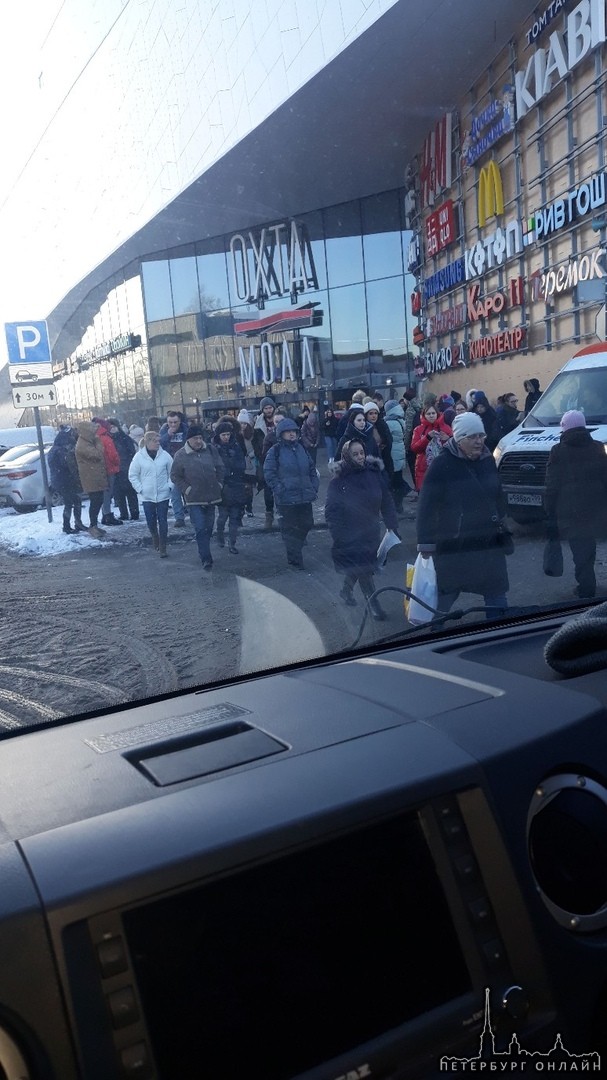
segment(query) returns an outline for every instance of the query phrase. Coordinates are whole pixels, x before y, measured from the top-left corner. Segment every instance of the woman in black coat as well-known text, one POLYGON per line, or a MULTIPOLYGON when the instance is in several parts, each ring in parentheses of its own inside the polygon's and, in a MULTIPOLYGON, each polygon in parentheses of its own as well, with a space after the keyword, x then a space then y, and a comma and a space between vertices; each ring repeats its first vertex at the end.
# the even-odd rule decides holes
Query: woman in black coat
POLYGON ((546 507, 548 522, 547 532, 550 539, 567 539, 572 553, 577 584, 576 593, 579 597, 592 598, 596 592, 595 562, 596 556, 596 539, 607 537, 607 456, 603 444, 595 441, 586 427, 584 414, 575 409, 564 413, 561 421, 562 433, 560 441, 550 451, 546 476, 546 507))
POLYGON ((484 598, 488 618, 494 618, 507 608, 506 594, 509 587, 502 533, 506 504, 494 459, 485 444, 485 434, 481 418, 472 412, 455 416, 453 424, 453 436, 429 466, 420 493, 417 518, 418 551, 426 556, 432 555, 436 569, 438 589, 438 609, 449 611, 461 591, 480 594, 484 598))
POLYGON ((245 454, 235 434, 233 425, 224 418, 216 427, 213 442, 217 448, 225 469, 222 493, 222 500, 218 510, 216 531, 217 541, 220 547, 225 547, 224 533, 226 521, 228 522, 228 549, 231 554, 237 554, 236 541, 246 502, 245 476, 246 462, 245 454))
POLYGON ((366 420, 363 408, 355 408, 349 411, 345 432, 338 443, 335 455, 335 462, 340 461, 342 449, 345 443, 355 439, 361 442, 368 457, 378 457, 378 444, 373 431, 373 425, 366 420))
MULTIPOLYGON (((130 520, 138 521, 140 514, 138 496, 128 478, 128 474, 131 462, 136 452, 136 446, 131 437, 123 431, 120 422, 116 419, 108 420, 110 434, 120 458, 120 469, 114 480, 113 495, 114 501, 118 508, 121 521, 128 521, 130 512, 130 520)), ((154 430, 148 426, 147 430, 154 430)))
POLYGON ((395 506, 384 473, 383 464, 377 457, 367 456, 361 440, 353 439, 343 444, 341 461, 334 466, 334 474, 328 486, 325 510, 325 516, 333 542, 332 555, 336 571, 346 574, 340 595, 348 606, 356 605, 352 590, 357 580, 374 618, 382 621, 386 616, 376 599, 368 600, 374 591, 373 573, 377 563, 377 551, 380 541, 380 516, 384 521, 387 528, 396 531, 398 526, 395 506))
POLYGON ((81 519, 82 506, 80 494, 81 490, 81 483, 75 453, 75 448, 78 436, 76 431, 69 426, 61 425, 48 456, 48 461, 51 487, 60 494, 63 500, 63 532, 68 534, 87 530, 81 519), (74 517, 74 527, 70 523, 72 509, 74 517))

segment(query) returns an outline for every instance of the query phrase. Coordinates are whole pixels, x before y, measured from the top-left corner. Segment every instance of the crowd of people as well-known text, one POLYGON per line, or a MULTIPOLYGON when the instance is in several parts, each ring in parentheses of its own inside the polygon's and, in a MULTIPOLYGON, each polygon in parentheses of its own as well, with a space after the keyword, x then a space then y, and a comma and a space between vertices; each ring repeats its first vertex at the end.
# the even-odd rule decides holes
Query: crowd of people
MULTIPOLYGON (((304 569, 303 549, 313 522, 313 504, 319 492, 318 446, 325 443, 329 473, 325 511, 335 569, 344 579, 339 595, 347 606, 356 606, 355 585, 375 620, 386 617, 375 596, 374 578, 382 526, 396 534, 405 499, 417 501, 417 550, 424 557, 433 557, 438 585, 437 609, 448 612, 462 591, 481 595, 489 617, 506 610, 509 585, 506 560, 513 543, 505 522, 506 504, 492 450, 532 408, 540 393, 538 380, 526 381, 527 397, 522 411, 515 393, 503 394, 493 406, 481 390, 420 397, 413 386, 398 401, 356 391, 342 417, 327 408, 321 419, 316 409, 303 408, 295 418, 269 396, 262 399, 256 416, 243 409, 237 416, 224 415, 211 425, 189 422, 177 410, 127 429, 116 418, 96 418, 60 428, 49 456, 51 484, 63 497, 63 530, 67 533, 85 531, 101 540, 106 529, 139 518, 141 505, 154 550, 166 559, 170 505, 176 528, 184 528, 188 515, 204 571, 213 568, 212 541, 232 555, 238 555, 238 538, 245 514, 253 517, 253 495, 263 493, 266 531, 278 520, 289 567, 304 569), (88 496, 89 525, 82 522, 82 492, 88 496)), ((562 441, 551 451, 547 479, 548 536, 570 541, 580 597, 595 595, 596 538, 607 531, 607 456, 589 434, 581 412, 564 415, 562 441), (590 505, 577 481, 582 474, 594 485, 590 505)))

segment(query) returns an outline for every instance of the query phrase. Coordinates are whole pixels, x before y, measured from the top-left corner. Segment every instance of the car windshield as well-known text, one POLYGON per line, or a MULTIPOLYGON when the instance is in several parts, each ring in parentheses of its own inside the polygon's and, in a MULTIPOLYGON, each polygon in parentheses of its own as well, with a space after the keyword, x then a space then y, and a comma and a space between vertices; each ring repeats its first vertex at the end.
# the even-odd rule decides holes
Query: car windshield
POLYGON ((528 0, 463 4, 460 0, 332 0, 331 4, 191 0, 33 0, 3 9, 0 57, 2 170, 0 176, 1 429, 26 443, 0 456, 0 472, 38 460, 37 424, 47 452, 31 475, 4 479, 0 496, 0 566, 7 604, 19 612, 5 644, 0 686, 0 734, 229 682, 249 674, 586 606, 606 594, 607 418, 606 272, 607 189, 603 150, 605 26, 603 2, 534 5, 528 0), (563 572, 543 572, 556 545, 563 572))

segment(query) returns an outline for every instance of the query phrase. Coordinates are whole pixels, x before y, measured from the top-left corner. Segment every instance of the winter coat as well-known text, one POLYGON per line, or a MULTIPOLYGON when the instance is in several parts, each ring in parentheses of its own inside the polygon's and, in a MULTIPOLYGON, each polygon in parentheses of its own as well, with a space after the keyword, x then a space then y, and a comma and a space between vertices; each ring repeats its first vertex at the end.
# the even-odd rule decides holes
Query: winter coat
POLYGON ((224 466, 224 474, 222 498, 222 506, 244 506, 246 502, 245 481, 246 458, 244 453, 233 433, 227 445, 222 443, 219 436, 215 436, 213 442, 216 447, 224 466))
POLYGON ((411 448, 411 444, 413 432, 418 425, 421 419, 422 402, 417 398, 413 398, 408 403, 405 412, 405 431, 404 435, 405 449, 408 452, 411 448))
POLYGON ((222 500, 222 486, 225 472, 223 463, 216 447, 209 443, 204 443, 200 450, 194 450, 187 441, 184 448, 178 451, 174 457, 170 475, 171 481, 177 486, 183 497, 186 505, 200 505, 207 506, 219 504, 222 500))
POLYGON ((120 458, 112 437, 107 429, 100 425, 98 431, 98 437, 102 444, 106 469, 109 477, 117 475, 120 471, 120 458))
POLYGON ((303 422, 300 432, 301 443, 306 450, 317 448, 319 440, 319 418, 317 412, 311 412, 303 422))
POLYGON ((82 490, 87 493, 103 491, 108 488, 108 475, 105 462, 104 446, 96 431, 97 425, 89 421, 85 421, 77 424, 78 438, 75 449, 75 453, 82 490))
POLYGON ((170 476, 173 460, 169 452, 159 447, 154 459, 149 454, 147 448, 143 448, 136 452, 129 467, 128 478, 134 489, 144 502, 158 503, 168 500, 170 496, 170 476))
POLYGON ((160 446, 174 458, 177 452, 184 447, 186 440, 188 424, 182 421, 176 430, 169 432, 168 423, 163 424, 159 431, 160 446))
POLYGON ((517 427, 521 419, 519 411, 511 406, 504 404, 496 408, 496 421, 493 434, 494 448, 502 438, 517 427))
POLYGON ((50 486, 65 499, 80 493, 82 489, 75 452, 77 433, 73 430, 59 431, 49 452, 47 460, 50 474, 50 486))
POLYGON ((505 594, 509 587, 505 556, 499 540, 499 527, 506 513, 506 502, 493 456, 485 446, 481 457, 475 461, 465 458, 454 439, 449 439, 443 450, 430 465, 420 492, 417 510, 417 538, 419 547, 433 549, 439 592, 461 591, 496 596, 505 594))
POLYGON ((282 417, 278 417, 274 414, 275 420, 275 424, 268 426, 262 411, 257 417, 255 421, 252 439, 256 455, 259 461, 263 463, 264 459, 263 448, 265 439, 269 431, 274 430, 276 424, 282 417))
POLYGON ((498 430, 497 423, 497 416, 496 412, 490 404, 484 393, 477 391, 474 396, 474 403, 471 411, 477 414, 480 418, 483 424, 485 431, 487 448, 492 452, 495 448, 499 440, 497 434, 498 430), (478 409, 479 404, 485 407, 482 414, 478 409))
POLYGON ((335 438, 339 422, 337 416, 334 415, 324 418, 322 425, 322 434, 331 438, 335 438))
POLYGON ((405 429, 404 411, 401 405, 396 401, 391 400, 386 405, 386 423, 392 438, 391 454, 394 471, 398 472, 402 470, 406 464, 404 439, 405 429))
POLYGON ((540 384, 538 379, 532 378, 525 381, 533 386, 533 390, 528 392, 525 400, 524 415, 527 416, 542 395, 542 391, 540 389, 540 384))
POLYGON ((130 464, 136 452, 136 448, 132 440, 129 435, 120 430, 116 433, 110 436, 118 453, 120 465, 119 470, 121 474, 127 475, 129 470, 130 464))
MULTIPOLYGON (((431 441, 430 432, 435 431, 451 436, 452 432, 440 413, 435 421, 431 423, 423 416, 420 423, 414 430, 411 442, 411 450, 416 454, 414 479, 417 491, 420 491, 428 466, 428 456, 426 452, 431 441)), ((439 441, 440 447, 445 444, 439 441)))
POLYGON ((318 473, 308 453, 299 441, 287 442, 282 438, 269 450, 264 463, 264 479, 273 494, 277 506, 291 506, 311 503, 316 499, 319 485, 318 473))
POLYGON ((573 428, 562 433, 559 443, 552 447, 549 455, 546 477, 546 506, 549 535, 558 533, 559 537, 578 539, 605 538, 607 534, 607 457, 604 446, 594 440, 587 428, 573 428))
POLYGON ((377 565, 377 551, 381 536, 380 515, 387 528, 396 530, 398 526, 396 511, 381 460, 375 457, 367 457, 363 467, 355 466, 345 459, 335 464, 333 477, 328 484, 325 508, 325 516, 333 543, 332 556, 336 570, 361 574, 373 573, 377 565))
POLYGON ((338 444, 335 456, 335 461, 340 460, 342 447, 347 442, 354 439, 362 443, 365 449, 366 456, 373 457, 378 457, 379 453, 377 441, 373 433, 373 425, 366 421, 365 428, 361 431, 355 427, 353 423, 349 423, 346 427, 345 431, 338 444))

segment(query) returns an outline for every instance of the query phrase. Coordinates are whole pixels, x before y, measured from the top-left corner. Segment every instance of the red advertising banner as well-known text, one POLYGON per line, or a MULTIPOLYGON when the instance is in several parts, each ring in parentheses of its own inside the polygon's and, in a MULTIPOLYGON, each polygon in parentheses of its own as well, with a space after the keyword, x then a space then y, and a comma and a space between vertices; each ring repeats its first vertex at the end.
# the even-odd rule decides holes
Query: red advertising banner
POLYGON ((426 251, 428 257, 435 255, 444 249, 455 240, 456 235, 454 217, 454 205, 452 200, 447 200, 427 217, 425 224, 426 236, 426 251))

